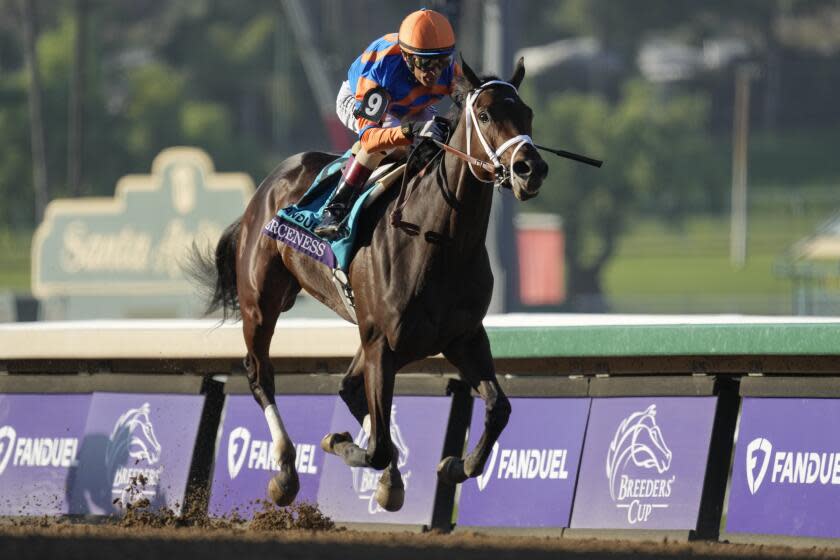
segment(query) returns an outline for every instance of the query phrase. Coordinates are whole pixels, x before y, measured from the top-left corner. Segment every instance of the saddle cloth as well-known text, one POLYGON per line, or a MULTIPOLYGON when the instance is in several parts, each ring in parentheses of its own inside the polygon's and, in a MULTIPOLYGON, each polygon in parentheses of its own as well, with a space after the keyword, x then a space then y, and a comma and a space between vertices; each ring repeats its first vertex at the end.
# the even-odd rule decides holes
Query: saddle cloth
POLYGON ((386 164, 376 169, 369 179, 364 191, 357 199, 344 222, 344 235, 331 242, 320 238, 313 231, 321 221, 322 214, 341 176, 341 170, 352 154, 350 150, 322 170, 298 203, 282 209, 276 215, 263 229, 262 233, 334 269, 339 269, 347 272, 355 251, 354 243, 358 227, 359 218, 363 210, 398 178, 405 169, 405 165, 386 164))

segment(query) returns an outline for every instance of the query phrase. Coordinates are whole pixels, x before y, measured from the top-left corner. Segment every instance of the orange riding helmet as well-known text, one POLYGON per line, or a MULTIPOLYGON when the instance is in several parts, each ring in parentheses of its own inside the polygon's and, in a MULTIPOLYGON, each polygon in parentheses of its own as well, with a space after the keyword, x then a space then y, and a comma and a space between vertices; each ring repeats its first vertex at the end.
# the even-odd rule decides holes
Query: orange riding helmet
POLYGON ((451 25, 445 16, 433 10, 422 9, 409 14, 401 23, 398 34, 399 44, 403 52, 422 57, 433 57, 452 54, 455 47, 455 35, 451 25))

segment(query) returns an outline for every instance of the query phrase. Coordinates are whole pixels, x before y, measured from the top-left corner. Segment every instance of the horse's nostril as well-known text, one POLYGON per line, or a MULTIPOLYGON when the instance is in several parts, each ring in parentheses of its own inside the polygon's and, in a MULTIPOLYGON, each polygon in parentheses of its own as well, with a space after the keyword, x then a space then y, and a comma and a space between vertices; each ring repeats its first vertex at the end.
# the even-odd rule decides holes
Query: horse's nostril
POLYGON ((524 160, 521 160, 514 163, 513 167, 513 171, 517 176, 521 177, 526 178, 531 175, 532 170, 530 165, 524 160))

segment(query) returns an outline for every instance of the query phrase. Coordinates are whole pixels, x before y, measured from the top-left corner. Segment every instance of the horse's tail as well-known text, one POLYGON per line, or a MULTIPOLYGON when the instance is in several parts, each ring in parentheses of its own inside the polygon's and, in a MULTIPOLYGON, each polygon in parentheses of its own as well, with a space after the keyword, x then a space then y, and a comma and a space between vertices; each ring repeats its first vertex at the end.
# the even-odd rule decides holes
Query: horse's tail
POLYGON ((183 267, 186 273, 198 287, 204 291, 204 298, 207 302, 205 316, 221 308, 223 315, 223 320, 230 318, 239 319, 239 306, 236 283, 236 249, 241 227, 241 217, 225 229, 216 247, 214 255, 209 247, 203 250, 194 243, 192 248, 183 267))

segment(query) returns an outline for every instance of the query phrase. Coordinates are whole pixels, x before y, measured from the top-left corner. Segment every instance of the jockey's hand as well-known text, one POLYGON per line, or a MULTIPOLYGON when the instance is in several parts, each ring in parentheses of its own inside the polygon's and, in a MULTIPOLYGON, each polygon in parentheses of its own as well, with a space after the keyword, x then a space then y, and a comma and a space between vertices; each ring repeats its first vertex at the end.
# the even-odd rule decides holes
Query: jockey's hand
POLYGON ((415 142, 419 142, 425 139, 433 139, 444 143, 447 139, 448 130, 445 125, 437 120, 433 119, 426 121, 406 122, 401 125, 402 131, 407 138, 415 142))

